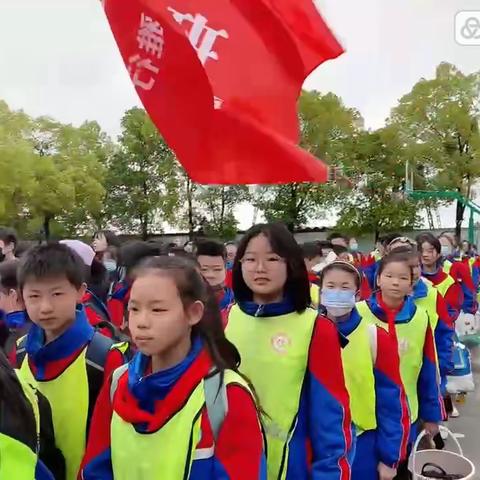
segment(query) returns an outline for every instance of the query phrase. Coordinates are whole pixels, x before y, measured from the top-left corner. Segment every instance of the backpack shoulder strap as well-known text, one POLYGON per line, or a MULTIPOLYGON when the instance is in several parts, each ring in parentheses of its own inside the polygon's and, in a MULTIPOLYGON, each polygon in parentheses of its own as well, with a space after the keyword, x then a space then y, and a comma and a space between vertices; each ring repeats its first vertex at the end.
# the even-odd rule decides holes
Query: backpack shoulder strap
POLYGON ((104 368, 110 348, 113 344, 112 340, 97 332, 95 332, 86 350, 86 365, 88 385, 89 399, 86 434, 88 439, 90 424, 95 404, 103 384, 104 376, 104 368))
POLYGON ((228 404, 226 388, 223 372, 217 372, 204 379, 204 390, 206 406, 209 419, 215 441, 217 441, 219 433, 225 418, 228 412, 228 404))
POLYGON ((125 364, 115 370, 112 375, 110 390, 110 398, 111 402, 113 402, 114 396, 118 386, 118 383, 121 377, 128 369, 128 364, 125 364))
POLYGON ((87 365, 103 373, 105 363, 109 352, 113 344, 113 341, 98 332, 95 332, 87 348, 86 355, 86 359, 87 365))
POLYGON ((20 368, 26 356, 26 344, 27 336, 25 335, 17 340, 16 345, 17 343, 16 350, 16 364, 17 368, 20 368))

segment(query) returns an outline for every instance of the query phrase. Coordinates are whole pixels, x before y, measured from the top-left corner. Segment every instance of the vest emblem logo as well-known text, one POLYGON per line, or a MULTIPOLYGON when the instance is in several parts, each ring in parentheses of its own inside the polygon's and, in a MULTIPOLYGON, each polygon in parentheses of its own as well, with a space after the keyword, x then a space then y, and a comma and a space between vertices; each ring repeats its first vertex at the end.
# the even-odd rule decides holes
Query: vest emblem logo
POLYGON ((282 355, 287 353, 287 351, 291 344, 291 340, 286 333, 278 333, 271 338, 271 344, 273 348, 277 353, 282 354, 282 355))

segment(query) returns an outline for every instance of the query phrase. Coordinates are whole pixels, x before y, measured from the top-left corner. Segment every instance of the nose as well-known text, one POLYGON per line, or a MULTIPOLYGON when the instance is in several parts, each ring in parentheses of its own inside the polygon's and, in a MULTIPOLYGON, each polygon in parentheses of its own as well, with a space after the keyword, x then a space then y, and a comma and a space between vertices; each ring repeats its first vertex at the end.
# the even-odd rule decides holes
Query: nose
POLYGON ((264 273, 266 270, 266 264, 265 266, 266 261, 263 259, 258 259, 256 265, 256 269, 254 270, 258 273, 264 273))
MULTIPOLYGON (((134 322, 137 328, 143 330, 148 329, 150 325, 149 321, 148 314, 145 310, 140 310, 134 313, 134 322)), ((130 317, 133 316, 131 312, 130 317)))
POLYGON ((51 313, 52 311, 52 303, 49 297, 47 296, 46 296, 41 299, 40 308, 40 313, 45 314, 51 313))

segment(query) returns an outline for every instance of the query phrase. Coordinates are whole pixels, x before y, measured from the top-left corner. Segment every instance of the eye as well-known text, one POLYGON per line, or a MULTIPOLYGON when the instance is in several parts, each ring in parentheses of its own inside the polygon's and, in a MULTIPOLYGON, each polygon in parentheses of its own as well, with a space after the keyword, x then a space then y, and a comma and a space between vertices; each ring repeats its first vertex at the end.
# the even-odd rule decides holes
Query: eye
POLYGON ((267 261, 272 262, 279 262, 280 260, 280 258, 276 256, 272 256, 267 259, 267 261))
POLYGON ((128 307, 128 311, 131 312, 138 312, 138 307, 130 305, 128 307))
POLYGON ((54 292, 53 295, 54 297, 58 297, 63 295, 63 292, 54 292))
POLYGON ((153 308, 152 311, 154 313, 161 313, 166 311, 167 310, 163 309, 156 307, 157 308, 153 308))

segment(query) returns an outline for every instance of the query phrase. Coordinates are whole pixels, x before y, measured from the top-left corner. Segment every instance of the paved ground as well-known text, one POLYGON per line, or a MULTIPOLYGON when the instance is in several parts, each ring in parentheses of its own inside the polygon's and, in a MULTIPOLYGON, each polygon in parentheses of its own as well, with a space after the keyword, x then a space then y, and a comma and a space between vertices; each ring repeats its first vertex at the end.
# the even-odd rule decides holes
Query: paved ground
POLYGON ((465 404, 456 404, 461 414, 459 418, 455 419, 450 419, 447 426, 450 430, 458 435, 458 439, 464 451, 464 454, 475 464, 477 472, 476 479, 480 479, 480 348, 477 347, 475 350, 471 349, 472 355, 472 362, 476 380, 476 392, 469 394, 466 398, 465 404))

